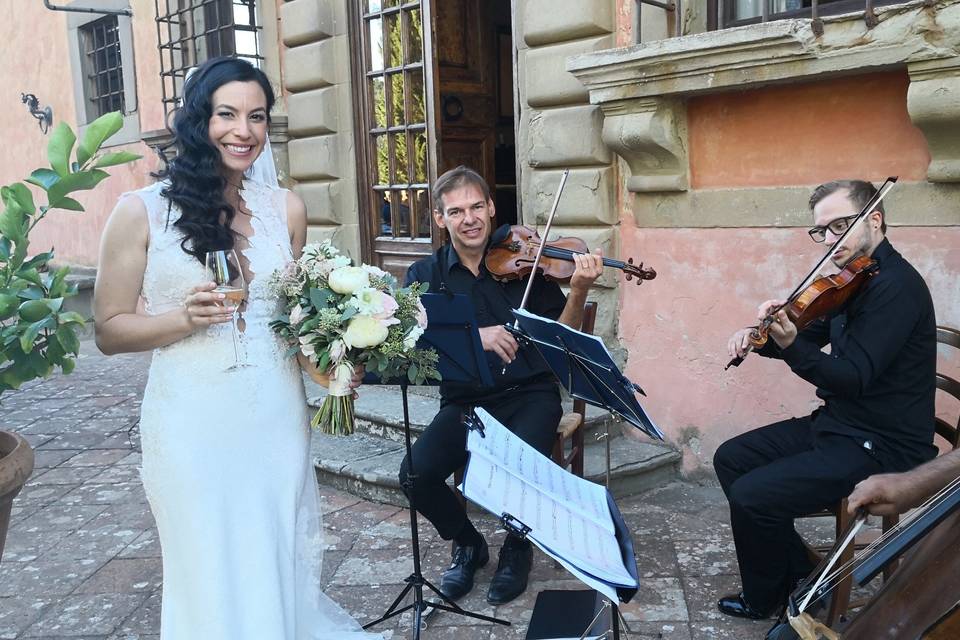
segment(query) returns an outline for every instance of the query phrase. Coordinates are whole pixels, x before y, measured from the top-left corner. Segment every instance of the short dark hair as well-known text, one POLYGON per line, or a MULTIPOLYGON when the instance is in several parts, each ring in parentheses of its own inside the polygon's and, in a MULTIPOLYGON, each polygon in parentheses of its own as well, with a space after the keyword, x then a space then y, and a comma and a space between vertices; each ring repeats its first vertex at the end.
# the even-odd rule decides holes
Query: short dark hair
MULTIPOLYGON (((815 188, 809 199, 809 206, 812 211, 817 204, 827 197, 844 189, 848 198, 858 210, 862 209, 876 194, 878 190, 872 183, 861 180, 836 180, 819 185, 815 188)), ((886 216, 882 201, 874 208, 882 214, 881 232, 886 232, 886 216)))
POLYGON ((489 186, 481 175, 471 168, 461 165, 447 171, 440 176, 435 183, 432 190, 432 195, 435 209, 443 214, 443 206, 442 199, 443 195, 455 189, 470 185, 478 187, 487 202, 491 200, 489 186))

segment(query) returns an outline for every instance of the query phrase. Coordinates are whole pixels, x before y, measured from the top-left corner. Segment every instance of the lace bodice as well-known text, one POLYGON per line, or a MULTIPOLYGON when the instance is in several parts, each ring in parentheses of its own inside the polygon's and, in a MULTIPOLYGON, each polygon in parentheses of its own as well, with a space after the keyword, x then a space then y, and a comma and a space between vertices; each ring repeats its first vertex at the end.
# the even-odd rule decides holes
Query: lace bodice
MULTIPOLYGON (((246 306, 243 312, 244 327, 242 341, 250 357, 261 356, 277 359, 285 348, 268 326, 278 310, 280 301, 270 284, 272 274, 286 265, 292 258, 286 214, 286 190, 267 186, 244 179, 241 196, 252 215, 251 222, 253 233, 246 248, 239 250, 247 260, 251 277, 246 306)), ((149 246, 142 288, 146 312, 152 315, 161 314, 182 306, 184 300, 194 286, 211 279, 205 268, 196 258, 184 252, 181 246, 183 235, 173 224, 180 215, 179 209, 160 193, 166 183, 158 183, 135 192, 144 201, 149 221, 149 246)), ((155 355, 167 355, 202 346, 211 351, 205 359, 221 360, 232 355, 231 325, 219 324, 197 332, 178 342, 158 350, 155 355)))

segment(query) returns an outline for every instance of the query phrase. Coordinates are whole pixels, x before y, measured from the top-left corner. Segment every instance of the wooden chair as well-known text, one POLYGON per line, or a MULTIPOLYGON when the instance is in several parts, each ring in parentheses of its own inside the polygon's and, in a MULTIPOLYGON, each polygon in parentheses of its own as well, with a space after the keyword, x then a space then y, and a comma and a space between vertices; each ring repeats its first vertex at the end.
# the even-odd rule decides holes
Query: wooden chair
MULTIPOLYGON (((552 459, 559 465, 565 469, 569 467, 570 471, 578 477, 583 477, 584 455, 584 436, 582 427, 585 423, 586 402, 574 398, 573 411, 563 415, 558 425, 552 455, 552 459), (569 452, 565 452, 568 439, 570 443, 569 452)), ((584 309, 580 330, 585 333, 592 334, 594 330, 597 310, 597 302, 586 302, 584 309)))
MULTIPOLYGON (((583 478, 584 440, 582 427, 585 422, 586 402, 575 398, 573 405, 573 411, 563 415, 558 423, 551 458, 559 465, 565 469, 569 467, 572 473, 583 478), (570 443, 569 452, 565 452, 568 439, 570 443)), ((592 334, 594 329, 597 310, 597 302, 586 302, 581 323, 581 331, 592 334)), ((454 474, 454 485, 457 496, 464 505, 466 502, 464 497, 456 488, 462 483, 464 468, 460 467, 454 474)))
MULTIPOLYGON (((834 591, 830 603, 827 616, 827 625, 832 627, 837 620, 850 608, 855 608, 863 603, 849 603, 852 589, 852 579, 847 578, 834 591)), ((847 510, 847 500, 843 499, 837 504, 828 509, 803 517, 818 517, 831 516, 835 518, 835 540, 847 528, 851 520, 847 510)), ((960 444, 960 414, 953 425, 939 417, 935 417, 935 433, 946 442, 949 450, 956 450, 960 444)), ((960 402, 960 382, 943 373, 936 372, 936 388, 960 402)), ((960 355, 960 331, 946 326, 937 326, 937 343, 957 349, 960 355)), ((851 560, 856 550, 863 549, 864 544, 849 545, 842 553, 838 561, 838 567, 851 560)), ((883 516, 882 530, 884 534, 899 522, 899 516, 883 516)), ((883 574, 885 582, 890 577, 898 564, 895 561, 885 568, 883 574)), ((819 549, 815 551, 822 552, 827 549, 819 549)))

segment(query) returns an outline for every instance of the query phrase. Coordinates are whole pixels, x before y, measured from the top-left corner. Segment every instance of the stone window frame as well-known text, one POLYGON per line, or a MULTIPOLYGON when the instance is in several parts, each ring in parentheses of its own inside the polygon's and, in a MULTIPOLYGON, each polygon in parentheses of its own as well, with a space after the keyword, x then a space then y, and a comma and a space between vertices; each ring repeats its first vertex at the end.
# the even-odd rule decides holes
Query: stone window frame
MULTIPOLYGON (((86 52, 82 30, 109 14, 71 12, 67 14, 68 41, 74 93, 78 134, 82 135, 85 127, 95 120, 98 115, 90 103, 87 76, 90 71, 86 58, 86 52)), ((115 146, 140 141, 140 130, 133 37, 132 18, 126 15, 116 15, 123 86, 123 124, 119 132, 110 139, 109 146, 115 146)), ((93 8, 114 10, 131 9, 128 0, 85 0, 77 3, 71 3, 93 8)))

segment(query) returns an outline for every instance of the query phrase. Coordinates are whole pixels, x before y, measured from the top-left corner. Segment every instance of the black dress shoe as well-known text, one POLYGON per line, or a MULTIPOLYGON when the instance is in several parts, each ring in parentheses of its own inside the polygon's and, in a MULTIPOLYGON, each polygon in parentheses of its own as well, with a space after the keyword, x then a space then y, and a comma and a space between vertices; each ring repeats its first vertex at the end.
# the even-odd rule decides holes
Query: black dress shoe
POLYGON ((498 566, 490 585, 487 596, 488 603, 496 605, 504 604, 511 601, 524 592, 527 586, 529 573, 531 569, 533 556, 532 546, 529 541, 508 537, 504 543, 499 556, 498 566))
POLYGON ((770 617, 770 612, 766 612, 754 609, 745 601, 742 592, 741 593, 724 597, 718 601, 718 608, 720 612, 731 616, 756 620, 764 619, 770 617))
POLYGON ((480 545, 472 546, 463 546, 455 545, 453 553, 451 566, 441 574, 440 589, 441 593, 451 600, 456 600, 464 596, 473 588, 475 571, 486 565, 489 560, 488 544, 482 538, 480 545))

